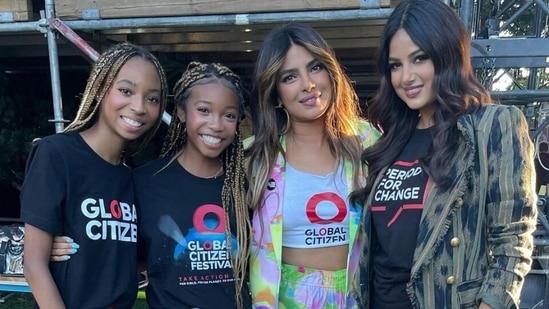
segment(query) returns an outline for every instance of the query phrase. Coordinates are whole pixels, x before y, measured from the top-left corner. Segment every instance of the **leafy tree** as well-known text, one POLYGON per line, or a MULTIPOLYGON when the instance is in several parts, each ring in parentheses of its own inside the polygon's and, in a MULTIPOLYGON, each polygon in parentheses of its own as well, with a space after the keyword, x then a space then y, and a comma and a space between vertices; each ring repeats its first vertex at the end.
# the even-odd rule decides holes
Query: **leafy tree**
POLYGON ((37 137, 52 133, 52 124, 48 122, 51 112, 45 106, 51 107, 51 103, 43 101, 33 102, 33 98, 20 94, 12 96, 7 96, 6 91, 9 81, 5 74, 0 73, 0 150, 0 184, 6 185, 8 184, 17 188, 21 185, 27 156, 33 139, 37 137))

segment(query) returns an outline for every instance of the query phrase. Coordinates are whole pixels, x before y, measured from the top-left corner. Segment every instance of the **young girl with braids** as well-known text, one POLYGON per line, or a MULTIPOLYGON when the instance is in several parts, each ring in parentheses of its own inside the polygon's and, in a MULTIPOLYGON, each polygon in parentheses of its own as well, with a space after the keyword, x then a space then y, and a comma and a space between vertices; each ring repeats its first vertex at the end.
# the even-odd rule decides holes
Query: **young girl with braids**
POLYGON ((245 279, 247 264, 249 221, 249 214, 245 199, 245 181, 243 165, 243 152, 239 126, 244 110, 244 97, 240 78, 225 66, 213 63, 207 64, 191 62, 173 89, 175 107, 160 158, 137 168, 134 172, 138 211, 140 217, 139 232, 145 248, 149 283, 146 292, 149 308, 249 308, 251 303, 245 279))
POLYGON ((131 308, 137 294, 136 262, 137 220, 131 171, 124 163, 123 156, 134 154, 147 145, 160 123, 160 116, 165 107, 168 89, 164 73, 157 59, 147 50, 124 42, 113 47, 102 54, 92 68, 76 118, 64 132, 43 138, 33 148, 29 157, 21 197, 22 208, 21 217, 25 223, 24 272, 38 306, 44 308, 131 308), (79 244, 79 253, 64 263, 49 263, 54 235, 67 235, 79 244))
MULTIPOLYGON (((244 110, 244 95, 240 78, 227 67, 216 63, 206 64, 191 62, 174 87, 175 107, 160 158, 135 169, 134 176, 141 247, 145 250, 148 278, 147 301, 150 308, 248 308, 252 305, 245 279, 247 271, 248 235, 250 228, 249 212, 245 199, 245 178, 243 164, 243 151, 239 126, 244 110)), ((51 260, 59 261, 74 254, 67 249, 66 237, 56 237, 51 260)))

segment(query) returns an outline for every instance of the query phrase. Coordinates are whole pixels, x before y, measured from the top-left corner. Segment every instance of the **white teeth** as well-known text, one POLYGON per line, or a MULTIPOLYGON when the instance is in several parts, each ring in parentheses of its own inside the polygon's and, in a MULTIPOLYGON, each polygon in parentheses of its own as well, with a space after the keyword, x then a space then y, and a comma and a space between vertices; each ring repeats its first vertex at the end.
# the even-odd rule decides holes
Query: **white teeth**
POLYGON ((142 123, 126 117, 121 117, 123 121, 127 124, 131 126, 138 127, 142 126, 144 124, 142 123))
POLYGON ((221 142, 221 140, 222 139, 207 135, 202 135, 202 137, 203 141, 209 144, 217 144, 221 142))

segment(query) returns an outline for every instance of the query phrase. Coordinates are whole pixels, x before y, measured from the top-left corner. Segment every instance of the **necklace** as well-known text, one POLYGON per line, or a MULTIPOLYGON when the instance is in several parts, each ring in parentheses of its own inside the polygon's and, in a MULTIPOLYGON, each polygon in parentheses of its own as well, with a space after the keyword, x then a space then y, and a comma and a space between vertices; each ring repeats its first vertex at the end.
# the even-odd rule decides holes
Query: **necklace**
POLYGON ((223 165, 222 163, 219 169, 214 175, 207 177, 204 178, 207 179, 213 179, 211 178, 216 179, 218 177, 222 174, 223 174, 223 165))

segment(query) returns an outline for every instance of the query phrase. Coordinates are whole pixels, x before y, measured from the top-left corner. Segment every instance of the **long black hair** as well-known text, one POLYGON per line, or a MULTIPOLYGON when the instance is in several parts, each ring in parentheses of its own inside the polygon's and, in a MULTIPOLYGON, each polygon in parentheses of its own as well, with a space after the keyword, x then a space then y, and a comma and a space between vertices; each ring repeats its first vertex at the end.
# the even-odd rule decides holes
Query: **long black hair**
POLYGON ((384 134, 378 142, 364 151, 361 158, 369 167, 366 188, 353 192, 352 199, 364 203, 368 193, 382 168, 392 164, 415 130, 418 121, 419 111, 410 109, 398 96, 392 86, 389 62, 390 43, 397 30, 404 29, 413 41, 426 55, 433 62, 435 73, 432 89, 435 94, 434 131, 435 133, 429 153, 422 161, 433 181, 442 188, 447 188, 451 182, 446 173, 449 162, 458 145, 457 119, 462 115, 476 109, 480 103, 490 103, 491 99, 489 94, 477 80, 473 71, 470 58, 470 36, 463 23, 453 9, 439 0, 404 0, 395 9, 390 16, 383 32, 377 54, 377 71, 380 77, 380 86, 368 109, 369 121, 384 134))

